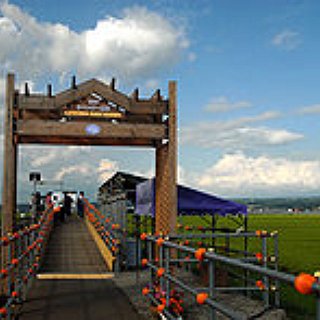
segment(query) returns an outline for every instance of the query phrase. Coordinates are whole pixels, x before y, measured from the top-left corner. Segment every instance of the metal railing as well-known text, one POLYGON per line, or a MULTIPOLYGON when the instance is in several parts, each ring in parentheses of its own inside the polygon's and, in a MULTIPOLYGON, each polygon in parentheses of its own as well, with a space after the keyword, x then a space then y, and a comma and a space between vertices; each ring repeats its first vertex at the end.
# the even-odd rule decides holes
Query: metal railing
MULTIPOLYGON (((320 320, 320 284, 319 279, 311 275, 303 273, 297 276, 290 274, 267 268, 267 265, 258 265, 239 259, 229 257, 216 253, 212 250, 203 248, 196 249, 191 247, 177 244, 167 238, 158 237, 141 234, 141 240, 146 242, 147 256, 141 262, 142 266, 147 267, 150 271, 149 283, 143 290, 143 294, 151 299, 152 303, 157 306, 157 311, 170 319, 178 319, 177 314, 172 314, 170 302, 171 300, 170 292, 173 286, 179 288, 195 297, 196 302, 200 305, 206 305, 210 307, 210 320, 216 319, 217 311, 232 319, 250 319, 250 318, 215 299, 215 294, 221 289, 227 291, 227 288, 219 288, 216 283, 215 270, 219 263, 224 265, 238 268, 249 271, 260 277, 252 287, 247 287, 246 290, 260 290, 263 294, 266 308, 269 304, 269 293, 278 291, 280 282, 286 283, 293 287, 302 294, 306 294, 313 295, 316 300, 316 319, 320 320), (195 288, 180 280, 175 274, 173 266, 176 262, 176 258, 179 252, 187 254, 190 259, 184 259, 186 263, 196 263, 207 264, 209 277, 208 286, 204 288, 195 288), (159 281, 159 289, 154 290, 154 281, 159 281), (162 292, 163 296, 160 300, 156 291, 162 292)), ((261 233, 260 237, 265 237, 261 233)))
MULTIPOLYGON (((210 247, 214 252, 233 257, 245 262, 255 263, 256 264, 261 265, 265 268, 269 268, 275 270, 279 270, 279 255, 278 257, 279 248, 278 231, 269 232, 262 230, 257 230, 253 232, 220 232, 208 234, 204 233, 190 233, 178 234, 173 236, 167 237, 168 240, 173 241, 181 245, 204 247, 202 246, 210 247), (236 241, 236 248, 231 245, 231 239, 237 240, 236 241), (255 249, 254 251, 249 251, 249 239, 250 241, 251 247, 255 249), (217 240, 222 240, 224 245, 217 244, 217 240), (241 248, 241 242, 237 241, 238 240, 243 240, 244 248, 241 248), (270 242, 268 245, 268 240, 272 241, 270 251, 270 242)), ((250 279, 250 274, 248 270, 244 270, 243 275, 233 273, 233 276, 243 281, 243 287, 236 286, 238 287, 219 288, 219 291, 252 291, 252 287, 247 286, 251 283, 256 283, 250 279)), ((272 287, 272 291, 274 292, 274 305, 279 308, 280 304, 280 296, 278 279, 276 280, 272 287)), ((262 291, 266 309, 269 305, 270 297, 269 291, 262 291)), ((269 279, 265 278, 263 280, 266 285, 269 279)), ((188 259, 188 262, 194 262, 196 259, 192 260, 188 259)), ((202 228, 197 227, 198 231, 202 230, 202 228)))
POLYGON ((2 294, 5 295, 6 301, 3 307, 0 308, 0 319, 12 319, 14 314, 13 309, 14 306, 22 302, 25 297, 26 293, 32 278, 36 273, 39 268, 53 224, 53 217, 54 213, 51 207, 43 212, 38 222, 26 227, 22 230, 13 233, 9 233, 0 239, 0 249, 2 250, 3 258, 6 264, 2 270, 1 268, 0 278, 1 286, 3 290, 2 294))
POLYGON ((117 234, 120 228, 119 224, 112 223, 111 218, 106 215, 102 214, 100 210, 99 210, 86 199, 85 200, 85 214, 87 217, 89 222, 93 226, 108 249, 112 255, 114 259, 114 267, 115 271, 119 270, 118 258, 120 249, 121 243, 117 234))

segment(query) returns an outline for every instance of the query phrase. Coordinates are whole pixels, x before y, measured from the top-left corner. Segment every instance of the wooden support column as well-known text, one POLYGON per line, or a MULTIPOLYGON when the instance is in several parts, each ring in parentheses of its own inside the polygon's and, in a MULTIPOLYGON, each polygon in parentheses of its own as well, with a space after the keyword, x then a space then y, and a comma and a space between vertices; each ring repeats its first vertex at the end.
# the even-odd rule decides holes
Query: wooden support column
POLYGON ((7 232, 11 232, 14 225, 14 222, 16 210, 16 194, 17 162, 17 146, 14 140, 13 114, 15 90, 14 87, 14 74, 7 74, 6 93, 6 100, 5 121, 4 144, 4 152, 3 175, 2 211, 2 235, 6 234, 7 232))
POLYGON ((156 147, 156 187, 155 200, 156 210, 155 214, 156 226, 156 233, 169 234, 175 233, 177 220, 177 128, 176 111, 177 107, 176 88, 176 81, 169 81, 169 102, 168 137, 168 141, 156 147))

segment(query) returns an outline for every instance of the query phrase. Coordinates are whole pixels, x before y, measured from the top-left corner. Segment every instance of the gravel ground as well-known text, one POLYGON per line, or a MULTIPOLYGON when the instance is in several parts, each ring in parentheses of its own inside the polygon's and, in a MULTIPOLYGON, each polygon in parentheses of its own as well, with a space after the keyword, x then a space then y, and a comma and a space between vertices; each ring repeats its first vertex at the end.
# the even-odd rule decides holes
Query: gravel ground
MULTIPOLYGON (((147 320, 153 319, 157 319, 156 315, 151 312, 149 300, 141 294, 141 289, 148 284, 149 275, 149 271, 141 271, 138 273, 134 271, 132 272, 122 272, 116 275, 114 281, 119 288, 123 290, 139 313, 142 316, 147 320)), ((238 311, 241 318, 246 319, 277 320, 281 320, 288 319, 284 311, 280 309, 275 310, 271 310, 261 315, 258 314, 263 311, 263 303, 260 301, 254 300, 239 294, 219 294, 217 294, 217 300, 225 305, 233 308, 238 311)), ((183 318, 185 320, 201 320, 210 319, 209 306, 199 306, 195 301, 194 297, 187 295, 184 298, 184 307, 186 312, 183 318)), ((192 275, 191 273, 179 270, 179 279, 185 280, 194 287, 201 287, 198 278, 192 275)), ((217 320, 223 320, 228 318, 217 312, 217 320)))

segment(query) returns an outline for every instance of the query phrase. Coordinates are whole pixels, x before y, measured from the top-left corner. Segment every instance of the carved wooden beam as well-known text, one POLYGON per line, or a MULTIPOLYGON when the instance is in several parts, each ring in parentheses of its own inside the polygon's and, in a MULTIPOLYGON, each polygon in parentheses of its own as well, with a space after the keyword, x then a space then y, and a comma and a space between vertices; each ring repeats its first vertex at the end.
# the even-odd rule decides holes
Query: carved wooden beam
POLYGON ((31 136, 34 137, 40 136, 57 137, 77 137, 78 139, 95 138, 124 138, 137 139, 141 138, 156 139, 166 139, 166 127, 162 124, 139 124, 99 122, 92 124, 92 122, 82 121, 63 122, 38 120, 19 120, 17 123, 17 128, 16 132, 18 136, 23 137, 31 136))

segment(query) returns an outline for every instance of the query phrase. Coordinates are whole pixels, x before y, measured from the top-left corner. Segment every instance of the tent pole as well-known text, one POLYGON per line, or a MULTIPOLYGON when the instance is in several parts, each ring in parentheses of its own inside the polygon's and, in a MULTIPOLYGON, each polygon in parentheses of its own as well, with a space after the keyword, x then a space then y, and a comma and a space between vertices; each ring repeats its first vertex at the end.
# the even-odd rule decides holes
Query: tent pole
MULTIPOLYGON (((213 214, 212 217, 212 234, 216 233, 215 232, 216 222, 215 214, 213 214)), ((215 248, 215 239, 216 238, 212 237, 212 244, 211 242, 212 248, 215 248)))
MULTIPOLYGON (((244 258, 246 259, 248 255, 248 238, 246 235, 244 238, 244 258)), ((246 269, 244 269, 244 286, 247 287, 248 285, 248 275, 249 277, 248 270, 246 269)), ((248 231, 248 217, 246 214, 244 217, 244 232, 247 233, 248 231)), ((245 290, 245 294, 248 295, 248 290, 245 290)))

